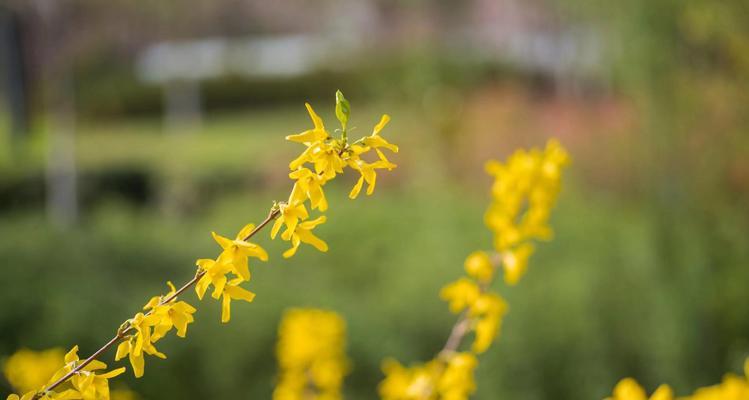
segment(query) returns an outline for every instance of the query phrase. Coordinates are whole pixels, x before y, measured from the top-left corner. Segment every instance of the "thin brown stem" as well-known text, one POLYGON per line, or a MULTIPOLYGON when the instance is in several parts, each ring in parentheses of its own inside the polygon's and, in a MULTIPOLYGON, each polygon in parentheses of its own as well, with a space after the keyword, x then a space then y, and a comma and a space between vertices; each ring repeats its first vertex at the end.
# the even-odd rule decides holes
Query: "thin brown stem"
MULTIPOLYGON (((126 329, 119 329, 116 335, 90 356, 66 374, 50 385, 41 392, 37 393, 32 399, 38 400, 46 393, 54 389, 65 382, 97 358, 116 344, 125 337, 130 328, 126 329)), ((192 279, 187 282, 176 291, 160 301, 159 306, 171 302, 197 282, 205 274, 205 270, 199 270, 192 279)), ((280 215, 280 211, 277 207, 273 207, 266 218, 247 235, 243 240, 247 241, 280 215)))
MULTIPOLYGON (((453 327, 447 340, 439 355, 448 355, 458 350, 464 338, 471 331, 471 318, 469 314, 469 310, 466 310, 461 313, 453 327)), ((501 259, 498 254, 494 254, 491 259, 492 265, 496 273, 501 264, 501 259)), ((478 283, 481 294, 486 293, 493 281, 493 277, 491 281, 478 283)))

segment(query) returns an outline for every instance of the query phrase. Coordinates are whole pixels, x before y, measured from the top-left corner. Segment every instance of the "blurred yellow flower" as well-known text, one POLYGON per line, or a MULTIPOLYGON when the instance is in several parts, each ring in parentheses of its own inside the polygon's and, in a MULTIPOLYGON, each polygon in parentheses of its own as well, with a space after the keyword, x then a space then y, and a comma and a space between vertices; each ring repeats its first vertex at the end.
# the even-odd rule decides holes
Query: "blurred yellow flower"
POLYGON ((449 302, 449 307, 450 311, 457 314, 473 304, 479 298, 481 291, 477 284, 467 278, 459 278, 458 280, 447 285, 440 290, 440 298, 449 302))
POLYGON ((478 361, 475 355, 469 352, 462 352, 450 356, 445 369, 440 378, 438 384, 438 389, 441 399, 450 400, 466 400, 475 392, 476 388, 474 377, 474 371, 478 364, 478 361))
POLYGON ((3 367, 3 372, 7 380, 16 391, 24 393, 42 386, 48 382, 53 374, 64 365, 64 352, 60 347, 47 350, 39 351, 34 351, 27 349, 18 350, 5 361, 3 367))
MULTIPOLYGON (((528 260, 533 251, 532 240, 551 239, 551 230, 548 226, 548 219, 560 187, 562 167, 568 163, 568 155, 557 141, 551 139, 544 150, 517 151, 504 163, 492 160, 486 164, 487 172, 494 177, 491 193, 493 197, 483 219, 493 234, 494 252, 474 251, 465 259, 464 268, 467 275, 443 287, 439 296, 448 303, 449 311, 460 315, 449 336, 445 345, 435 358, 426 363, 405 367, 393 360, 386 360, 382 367, 385 377, 379 387, 380 396, 386 400, 465 400, 475 391, 473 372, 478 364, 476 355, 485 352, 496 339, 508 308, 503 298, 491 290, 496 268, 503 267, 505 283, 515 285, 526 272, 528 260), (474 339, 469 351, 459 352, 466 335, 474 333, 474 339)), ((394 151, 387 142, 374 137, 388 120, 384 117, 371 137, 363 142, 365 146, 389 148, 394 151)), ((352 194, 356 194, 361 188, 362 180, 360 180, 352 194)), ((389 162, 379 151, 380 162, 389 162)), ((657 393, 663 397, 664 389, 657 393)))
POLYGON ((345 355, 345 342, 346 328, 343 319, 334 312, 316 309, 291 309, 285 313, 279 327, 277 353, 280 371, 279 380, 273 395, 274 400, 299 399, 316 400, 341 399, 340 391, 343 379, 349 369, 349 362, 345 355))
POLYGON ((644 389, 632 378, 624 378, 614 387, 613 396, 606 399, 607 400, 670 400, 674 399, 672 389, 667 385, 662 385, 648 398, 644 389))
POLYGON ((465 270, 468 275, 480 282, 487 283, 492 280, 494 273, 494 267, 488 254, 483 251, 475 251, 466 258, 464 265, 465 270))
POLYGON ((504 251, 501 256, 505 282, 509 285, 516 285, 520 279, 524 274, 527 268, 528 260, 533 251, 533 245, 529 243, 523 243, 515 248, 504 251))
POLYGON ((494 293, 482 293, 471 306, 469 310, 469 315, 475 322, 475 338, 472 349, 475 353, 481 353, 487 350, 495 339, 499 330, 502 318, 507 311, 508 306, 504 300, 498 295, 494 293))

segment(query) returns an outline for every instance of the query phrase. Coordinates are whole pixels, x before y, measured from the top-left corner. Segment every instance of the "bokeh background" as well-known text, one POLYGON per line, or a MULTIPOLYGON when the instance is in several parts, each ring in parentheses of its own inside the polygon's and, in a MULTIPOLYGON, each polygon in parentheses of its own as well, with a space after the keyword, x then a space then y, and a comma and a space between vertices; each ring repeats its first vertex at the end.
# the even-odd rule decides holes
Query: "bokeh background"
MULTIPOLYGON (((635 0, 620 2, 531 0, 405 1, 384 0, 316 1, 283 0, 103 1, 6 0, 0 6, 0 261, 0 357, 19 349, 80 346, 89 355, 169 279, 179 283, 192 277, 194 259, 213 256, 218 251, 208 232, 231 234, 247 222, 263 219, 272 201, 288 194, 287 162, 301 149, 282 138, 311 126, 302 103, 309 101, 333 127, 334 90, 341 89, 352 103, 354 136, 367 134, 383 112, 393 116, 384 136, 401 146, 395 172, 381 175, 375 195, 351 201, 345 196, 354 182, 352 175, 328 184, 329 222, 318 230, 332 248, 326 255, 305 247, 290 262, 279 257, 286 245, 262 235, 257 240, 271 252, 271 262, 255 265, 251 288, 259 295, 253 304, 235 304, 231 324, 221 326, 218 302, 203 301, 187 339, 170 338, 158 344, 170 359, 148 361, 144 379, 118 378, 146 399, 223 398, 270 399, 276 370, 273 351, 281 311, 292 306, 315 306, 339 311, 347 321, 353 370, 345 386, 348 399, 375 399, 381 359, 391 355, 407 363, 431 358, 445 341, 454 318, 437 296, 440 286, 461 274, 462 260, 471 250, 490 247, 490 235, 481 222, 490 182, 482 167, 488 158, 504 158, 519 146, 542 146, 547 137, 558 137, 574 156, 553 221, 555 240, 539 246, 527 276, 517 287, 500 289, 511 305, 499 343, 481 358, 476 399, 595 399, 605 397, 620 377, 634 376, 649 389, 667 381, 685 395, 698 386, 716 383, 725 371, 738 371, 749 350, 749 7, 743 0, 635 0)), ((11 391, 7 382, 1 382, 0 395, 11 391)))

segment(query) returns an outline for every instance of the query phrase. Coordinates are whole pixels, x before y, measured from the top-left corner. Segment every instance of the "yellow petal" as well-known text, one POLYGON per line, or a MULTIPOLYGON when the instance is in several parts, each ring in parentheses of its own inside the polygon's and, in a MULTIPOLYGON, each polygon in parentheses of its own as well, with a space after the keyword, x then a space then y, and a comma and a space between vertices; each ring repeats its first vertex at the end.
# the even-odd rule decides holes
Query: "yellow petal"
POLYGON ((142 377, 144 373, 144 358, 141 352, 140 356, 136 356, 130 351, 129 360, 133 369, 133 372, 136 378, 142 377))
POLYGON ((108 379, 110 379, 119 375, 125 372, 127 368, 123 367, 119 367, 121 368, 118 368, 103 374, 97 375, 97 377, 108 379))
POLYGON ((252 302, 255 297, 255 293, 252 292, 238 286, 226 286, 225 291, 232 299, 239 299, 244 300, 248 302, 252 302))
POLYGON ((227 238, 217 234, 216 232, 211 232, 212 236, 217 243, 225 250, 229 248, 233 245, 233 241, 227 238))
POLYGON ((126 356, 129 352, 129 340, 128 342, 127 340, 122 342, 118 345, 115 357, 115 361, 118 361, 126 356))
POLYGON ((294 234, 292 235, 291 236, 291 241, 292 247, 284 252, 282 255, 285 258, 289 258, 293 256, 296 252, 301 242, 298 236, 299 235, 294 234))
POLYGON ((389 115, 385 114, 383 114, 378 124, 374 127, 372 135, 378 135, 381 130, 385 127, 390 120, 390 119, 389 115))
POLYGON ((362 188, 364 181, 364 180, 363 176, 361 176, 349 194, 349 198, 352 199, 356 199, 362 188))
POLYGON ((298 233, 300 240, 303 242, 311 245, 321 252, 328 252, 328 245, 323 240, 316 236, 311 232, 307 230, 300 230, 298 233))
POLYGON ((306 107, 314 126, 316 130, 324 130, 324 127, 322 119, 316 114, 312 107, 309 103, 305 103, 305 107, 306 107))
POLYGON ((64 360, 66 364, 69 363, 80 360, 79 359, 77 353, 79 349, 77 345, 76 345, 64 356, 64 360))
POLYGON ((219 299, 224 289, 227 280, 226 276, 218 276, 213 279, 212 282, 214 286, 214 290, 211 296, 215 299, 219 299))
POLYGON ((230 321, 231 314, 230 305, 231 300, 230 296, 224 295, 222 301, 222 312, 221 321, 222 323, 226 323, 230 321))
POLYGON ((673 391, 669 386, 664 384, 658 387, 655 392, 651 395, 650 400, 673 400, 674 396, 673 391))
POLYGON ((209 286, 211 282, 211 279, 208 273, 205 273, 200 279, 197 283, 195 287, 195 289, 197 296, 201 301, 203 297, 209 286))
POLYGON ((270 235, 271 239, 275 239, 276 236, 280 229, 283 225, 283 221, 284 222, 282 218, 278 218, 274 223, 271 230, 270 235))
POLYGON ((245 240, 246 237, 254 230, 255 226, 254 224, 250 223, 246 225, 238 232, 238 233, 236 237, 237 240, 245 240))

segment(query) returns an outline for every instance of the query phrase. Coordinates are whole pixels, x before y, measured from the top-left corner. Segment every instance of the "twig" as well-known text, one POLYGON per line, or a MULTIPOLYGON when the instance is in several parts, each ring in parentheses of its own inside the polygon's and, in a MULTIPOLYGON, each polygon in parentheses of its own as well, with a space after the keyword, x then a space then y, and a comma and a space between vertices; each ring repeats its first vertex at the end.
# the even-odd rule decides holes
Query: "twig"
MULTIPOLYGON (((443 348, 438 354, 442 356, 448 355, 458 350, 464 338, 470 331, 471 319, 469 315, 469 310, 465 310, 460 315, 452 328, 449 336, 443 348)), ((495 274, 501 265, 501 257, 496 253, 490 258, 495 274)), ((486 292, 493 282, 493 276, 491 281, 479 283, 479 289, 482 294, 486 292)))

